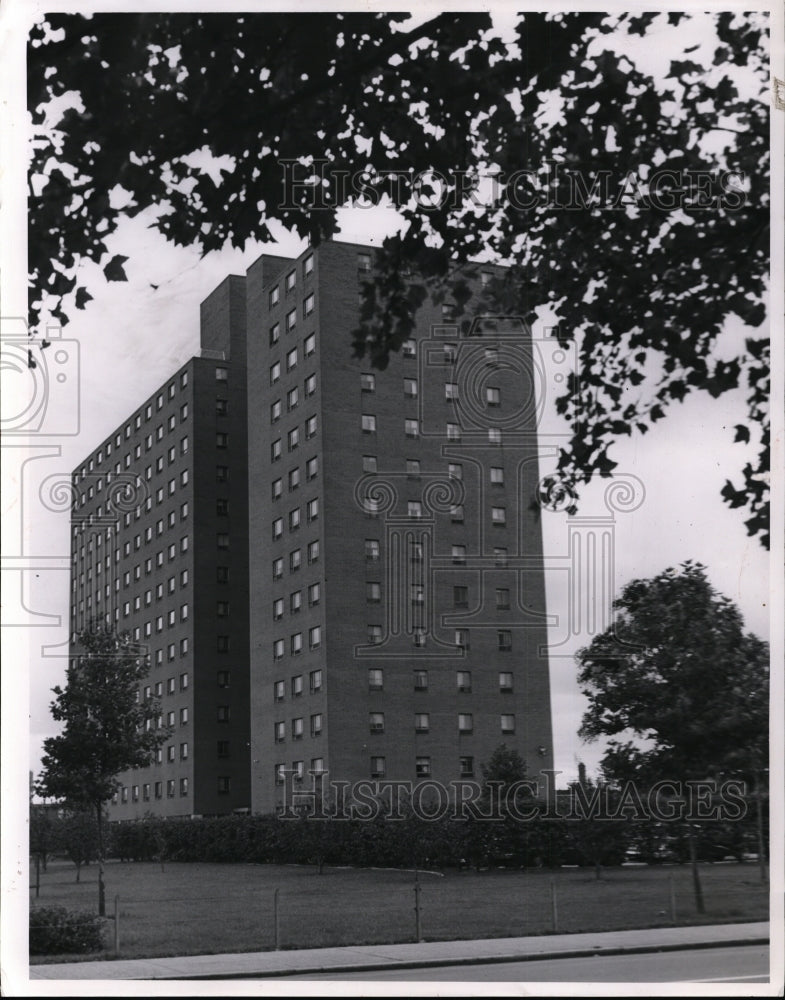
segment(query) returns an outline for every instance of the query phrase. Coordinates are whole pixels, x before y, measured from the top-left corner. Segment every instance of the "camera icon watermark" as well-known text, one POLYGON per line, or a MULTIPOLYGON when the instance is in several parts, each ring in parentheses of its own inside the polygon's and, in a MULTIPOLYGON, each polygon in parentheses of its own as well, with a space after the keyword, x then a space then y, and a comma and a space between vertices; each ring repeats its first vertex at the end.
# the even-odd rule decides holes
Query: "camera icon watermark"
MULTIPOLYGON (((422 437, 495 441, 502 435, 535 436, 543 442, 554 436, 543 420, 554 394, 563 394, 569 383, 575 390, 577 352, 574 343, 559 340, 557 328, 545 328, 537 335, 520 315, 479 315, 462 331, 457 325, 433 324, 428 338, 420 341, 419 362, 419 426, 422 437), (441 394, 451 409, 445 417, 433 403, 441 394)), ((562 427, 557 436, 563 440, 570 429, 562 427)))
POLYGON ((0 320, 0 368, 2 372, 3 388, 0 412, 0 431, 3 436, 32 436, 61 437, 78 435, 80 428, 80 357, 78 340, 62 337, 59 327, 47 328, 45 340, 37 341, 31 337, 26 322, 20 318, 11 317, 0 320))

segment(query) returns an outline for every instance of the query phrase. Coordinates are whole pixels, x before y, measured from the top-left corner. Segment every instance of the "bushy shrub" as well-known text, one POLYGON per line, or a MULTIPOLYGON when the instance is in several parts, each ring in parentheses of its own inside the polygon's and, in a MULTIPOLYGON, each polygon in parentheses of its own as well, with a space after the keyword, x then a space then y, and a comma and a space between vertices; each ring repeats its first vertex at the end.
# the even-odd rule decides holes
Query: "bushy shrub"
POLYGON ((29 943, 30 953, 38 955, 45 954, 80 953, 100 951, 104 947, 101 919, 94 914, 72 911, 60 906, 31 906, 29 925, 29 943))

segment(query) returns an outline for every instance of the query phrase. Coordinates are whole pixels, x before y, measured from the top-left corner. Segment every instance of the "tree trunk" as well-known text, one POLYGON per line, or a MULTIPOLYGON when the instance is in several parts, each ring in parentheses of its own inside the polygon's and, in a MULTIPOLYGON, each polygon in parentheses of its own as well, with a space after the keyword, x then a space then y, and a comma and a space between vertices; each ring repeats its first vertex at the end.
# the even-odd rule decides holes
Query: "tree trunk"
POLYGON ((81 862, 76 862, 76 875, 75 880, 78 884, 80 882, 81 864, 81 862))
POLYGON ((705 914, 705 908, 702 888, 698 866, 697 855, 697 840, 694 829, 690 828, 688 837, 690 858, 691 863, 695 900, 697 912, 700 914, 705 914))
POLYGON ((99 911, 99 916, 104 917, 106 914, 106 905, 104 875, 104 854, 102 813, 103 807, 103 802, 97 802, 96 807, 97 829, 97 851, 98 873, 99 911))

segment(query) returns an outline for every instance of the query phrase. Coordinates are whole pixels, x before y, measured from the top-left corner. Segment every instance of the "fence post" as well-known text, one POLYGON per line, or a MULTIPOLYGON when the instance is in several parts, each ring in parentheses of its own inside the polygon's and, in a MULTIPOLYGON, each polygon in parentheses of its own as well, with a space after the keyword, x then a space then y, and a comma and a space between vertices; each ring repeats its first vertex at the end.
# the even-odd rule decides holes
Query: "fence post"
POLYGON ((671 922, 675 925, 677 921, 676 898, 675 887, 673 875, 669 874, 669 888, 670 908, 671 922))
POLYGON ((550 878, 551 898, 551 904, 552 918, 553 932, 558 933, 558 913, 556 889, 555 878, 550 878))
POLYGON ((274 890, 273 904, 274 910, 274 946, 276 951, 280 949, 280 938, 279 915, 279 887, 274 890))
POLYGON ((415 896, 415 920, 416 940, 418 943, 422 942, 421 914, 420 899, 421 886, 417 874, 415 878, 414 892, 415 896))
POLYGON ((114 953, 115 957, 119 957, 120 949, 120 940, 119 925, 120 919, 119 902, 120 896, 115 894, 114 901, 114 953))

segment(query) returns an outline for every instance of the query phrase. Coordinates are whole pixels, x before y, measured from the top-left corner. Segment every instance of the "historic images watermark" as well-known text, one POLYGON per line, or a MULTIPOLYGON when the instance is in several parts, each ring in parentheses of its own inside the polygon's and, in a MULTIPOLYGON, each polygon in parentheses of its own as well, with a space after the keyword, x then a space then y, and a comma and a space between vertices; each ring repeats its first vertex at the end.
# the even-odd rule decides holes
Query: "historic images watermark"
POLYGON ((616 822, 639 821, 675 822, 739 821, 747 814, 747 789, 744 780, 685 780, 662 779, 645 788, 632 780, 619 785, 599 784, 587 787, 576 782, 561 790, 556 789, 557 770, 542 769, 536 778, 518 780, 508 784, 498 781, 453 780, 447 783, 434 780, 364 780, 352 782, 328 778, 328 771, 309 770, 309 788, 302 770, 280 767, 276 778, 283 790, 283 803, 278 814, 281 819, 305 818, 319 820, 402 821, 409 817, 433 823, 443 820, 493 822, 506 818, 519 822, 572 820, 616 822))
POLYGON ((518 212, 540 209, 625 211, 629 209, 664 211, 739 210, 747 200, 745 174, 738 170, 678 170, 646 167, 617 173, 610 170, 583 170, 559 161, 549 161, 537 170, 522 168, 507 175, 497 172, 484 174, 466 170, 441 171, 429 169, 423 171, 367 168, 354 172, 335 168, 328 159, 314 159, 306 164, 298 159, 281 159, 281 210, 333 210, 340 205, 369 209, 386 203, 391 207, 409 203, 424 211, 490 209, 502 205, 518 212))

